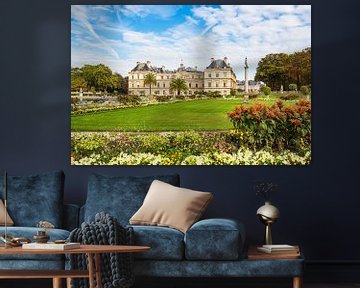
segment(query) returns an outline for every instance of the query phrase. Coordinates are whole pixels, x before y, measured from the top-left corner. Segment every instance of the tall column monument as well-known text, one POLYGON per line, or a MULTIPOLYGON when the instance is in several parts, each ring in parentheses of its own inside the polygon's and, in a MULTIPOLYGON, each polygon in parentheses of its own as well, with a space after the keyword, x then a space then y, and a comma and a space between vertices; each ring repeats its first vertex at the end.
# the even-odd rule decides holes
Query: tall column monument
POLYGON ((245 59, 244 73, 245 71, 245 82, 244 84, 245 94, 248 94, 249 90, 248 92, 248 69, 247 56, 245 59))

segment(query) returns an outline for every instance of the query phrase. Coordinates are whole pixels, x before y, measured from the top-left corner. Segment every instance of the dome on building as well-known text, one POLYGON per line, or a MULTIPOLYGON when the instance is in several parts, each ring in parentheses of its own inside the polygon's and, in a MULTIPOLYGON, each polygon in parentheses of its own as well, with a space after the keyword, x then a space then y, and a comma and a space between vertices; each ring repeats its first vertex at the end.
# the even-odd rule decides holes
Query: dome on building
POLYGON ((212 68, 230 68, 230 66, 228 62, 227 63, 227 59, 226 57, 223 59, 219 59, 215 60, 214 58, 211 58, 211 63, 207 68, 207 69, 212 68))

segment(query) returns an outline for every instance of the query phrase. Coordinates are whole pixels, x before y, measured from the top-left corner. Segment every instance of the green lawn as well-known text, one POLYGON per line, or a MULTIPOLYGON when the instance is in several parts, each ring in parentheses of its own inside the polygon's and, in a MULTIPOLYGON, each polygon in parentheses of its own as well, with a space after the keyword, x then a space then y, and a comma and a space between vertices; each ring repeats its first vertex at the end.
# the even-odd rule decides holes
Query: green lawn
MULTIPOLYGON (((233 127, 226 114, 233 110, 236 105, 242 104, 242 99, 208 99, 206 100, 201 100, 185 101, 129 108, 97 113, 71 116, 71 131, 170 131, 193 130, 222 130, 229 129, 233 127)), ((270 106, 276 101, 272 99, 264 102, 270 106)))

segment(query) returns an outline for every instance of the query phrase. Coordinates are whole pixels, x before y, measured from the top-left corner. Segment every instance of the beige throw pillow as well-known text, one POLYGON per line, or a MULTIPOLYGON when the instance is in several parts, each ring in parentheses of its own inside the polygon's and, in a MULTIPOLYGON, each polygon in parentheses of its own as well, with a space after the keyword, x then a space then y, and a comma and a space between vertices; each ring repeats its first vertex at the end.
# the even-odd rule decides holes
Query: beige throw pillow
MULTIPOLYGON (((5 224, 5 207, 3 202, 0 198, 0 226, 4 226, 5 224)), ((7 212, 7 225, 10 226, 14 225, 14 223, 12 219, 11 218, 7 212)))
POLYGON ((176 187, 158 180, 154 180, 151 185, 142 205, 136 213, 130 218, 130 224, 137 225, 165 226, 177 229, 185 233, 189 227, 199 219, 211 201, 213 197, 212 193, 208 192, 201 192, 183 188, 176 187))

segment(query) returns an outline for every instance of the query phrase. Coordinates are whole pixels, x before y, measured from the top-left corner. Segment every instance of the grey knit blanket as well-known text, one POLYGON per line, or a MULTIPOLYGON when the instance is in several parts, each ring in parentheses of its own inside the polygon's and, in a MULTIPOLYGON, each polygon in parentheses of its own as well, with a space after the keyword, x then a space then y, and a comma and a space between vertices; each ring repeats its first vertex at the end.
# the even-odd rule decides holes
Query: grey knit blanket
MULTIPOLYGON (((120 225, 115 218, 103 212, 96 214, 94 222, 89 223, 83 222, 80 228, 76 228, 70 233, 69 240, 72 242, 79 242, 83 244, 110 245, 133 245, 133 230, 131 227, 125 228, 120 225)), ((101 254, 101 265, 102 287, 105 288, 127 288, 132 287, 134 283, 133 266, 133 257, 132 253, 110 253, 108 254, 101 254)), ((82 254, 72 254, 68 256, 70 263, 70 268, 77 270, 86 270, 88 261, 87 256, 82 254)), ((88 279, 73 279, 71 287, 74 288, 88 288, 89 286, 88 279)))

